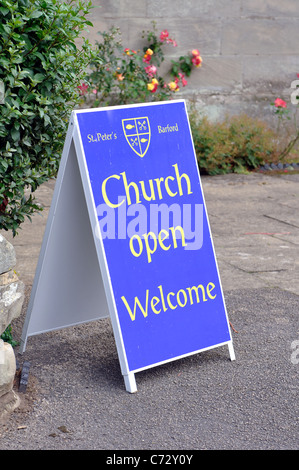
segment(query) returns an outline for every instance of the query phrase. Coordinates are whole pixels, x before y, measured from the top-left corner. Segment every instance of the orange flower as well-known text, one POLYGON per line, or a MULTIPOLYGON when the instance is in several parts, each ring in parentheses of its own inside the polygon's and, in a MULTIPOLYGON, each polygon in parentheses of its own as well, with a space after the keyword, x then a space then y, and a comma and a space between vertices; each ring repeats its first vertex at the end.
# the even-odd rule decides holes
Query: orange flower
POLYGON ((125 48, 124 51, 125 54, 129 56, 133 55, 131 54, 135 54, 138 53, 134 50, 128 49, 130 48, 125 48))
POLYGON ((143 58, 143 62, 149 63, 150 59, 151 61, 151 56, 153 55, 153 51, 149 48, 145 53, 143 58))
POLYGON ((151 82, 147 84, 147 88, 150 92, 154 93, 157 89, 158 85, 158 80, 154 78, 153 78, 151 82))
POLYGON ((123 81, 124 80, 124 76, 120 73, 116 73, 116 77, 118 81, 123 81))
POLYGON ((179 91, 178 81, 177 79, 174 81, 172 81, 169 83, 168 84, 169 89, 174 92, 179 91))

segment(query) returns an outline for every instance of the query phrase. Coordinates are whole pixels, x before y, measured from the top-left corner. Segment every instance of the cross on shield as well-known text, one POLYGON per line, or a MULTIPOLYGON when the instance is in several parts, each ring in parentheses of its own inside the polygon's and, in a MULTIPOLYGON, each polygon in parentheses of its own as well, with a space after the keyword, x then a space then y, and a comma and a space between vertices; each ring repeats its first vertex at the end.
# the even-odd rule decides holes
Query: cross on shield
POLYGON ((130 147, 138 156, 143 157, 146 153, 149 147, 151 135, 151 131, 148 117, 137 117, 135 118, 122 119, 122 123, 124 134, 128 143, 130 147))

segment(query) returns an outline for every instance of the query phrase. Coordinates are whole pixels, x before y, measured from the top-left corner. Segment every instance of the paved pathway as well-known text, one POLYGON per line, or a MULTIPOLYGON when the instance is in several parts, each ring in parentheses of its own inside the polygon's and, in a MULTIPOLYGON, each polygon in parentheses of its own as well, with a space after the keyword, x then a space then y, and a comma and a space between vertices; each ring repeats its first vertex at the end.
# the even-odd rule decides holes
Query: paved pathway
MULTIPOLYGON (((299 174, 270 175, 251 174, 247 175, 228 175, 202 178, 204 192, 228 313, 234 329, 233 336, 236 361, 229 361, 227 348, 219 348, 136 374, 138 392, 132 395, 125 392, 109 320, 101 321, 29 338, 26 351, 19 361, 26 359, 31 362, 30 384, 22 406, 0 430, 0 449, 152 449, 169 450, 234 449, 298 449, 298 396, 299 346, 298 308, 299 280, 299 174)), ((37 191, 38 199, 45 207, 43 214, 34 216, 32 223, 26 222, 17 237, 12 240, 7 233, 1 233, 12 241, 16 250, 18 275, 25 282, 28 301, 55 181, 51 180, 37 191)), ((17 337, 21 332, 25 313, 13 325, 17 337)))

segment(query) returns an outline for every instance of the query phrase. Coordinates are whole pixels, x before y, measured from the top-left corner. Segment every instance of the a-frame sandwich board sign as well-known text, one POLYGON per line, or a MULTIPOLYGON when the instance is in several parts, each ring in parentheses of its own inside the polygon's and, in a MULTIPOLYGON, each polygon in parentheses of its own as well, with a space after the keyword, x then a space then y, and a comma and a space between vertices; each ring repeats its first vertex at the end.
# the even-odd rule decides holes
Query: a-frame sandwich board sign
POLYGON ((171 101, 73 111, 70 122, 26 317, 21 340, 20 353, 24 352, 28 336, 100 319, 109 316, 111 320, 121 368, 127 392, 136 392, 135 372, 222 345, 227 345, 231 360, 235 359, 231 335, 191 133, 185 100, 171 101))

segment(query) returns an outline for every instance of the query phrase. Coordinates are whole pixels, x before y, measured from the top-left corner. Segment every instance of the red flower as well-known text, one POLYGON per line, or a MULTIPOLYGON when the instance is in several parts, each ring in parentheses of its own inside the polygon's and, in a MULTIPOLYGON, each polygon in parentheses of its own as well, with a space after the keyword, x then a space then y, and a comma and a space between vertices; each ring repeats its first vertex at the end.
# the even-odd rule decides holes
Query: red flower
POLYGON ((179 76, 181 80, 183 87, 187 85, 187 80, 185 78, 184 74, 180 73, 179 72, 179 76))
POLYGON ((153 78, 151 82, 147 84, 147 88, 151 93, 155 93, 158 87, 158 80, 154 78, 153 78))
POLYGON ((160 41, 162 42, 166 41, 167 45, 168 44, 172 43, 175 48, 177 45, 176 41, 170 38, 169 39, 169 34, 167 30, 165 30, 161 32, 160 37, 160 41))
POLYGON ((279 98, 276 98, 274 102, 275 107, 280 108, 286 108, 287 106, 286 102, 283 100, 279 98))
POLYGON ((153 51, 151 49, 147 49, 147 50, 144 55, 143 60, 143 62, 148 63, 150 62, 151 58, 152 54, 153 56, 153 51))
POLYGON ((0 205, 0 212, 5 212, 5 209, 8 203, 8 199, 4 196, 3 202, 0 205))
POLYGON ((191 52, 193 57, 192 58, 191 60, 194 66, 196 67, 200 67, 202 64, 202 59, 198 50, 199 49, 193 49, 191 52))
POLYGON ((157 67, 153 65, 148 65, 150 66, 145 67, 145 71, 151 79, 154 75, 155 75, 157 71, 157 67))
POLYGON ((137 53, 136 51, 128 48, 126 48, 125 47, 124 52, 126 55, 130 56, 137 53))
POLYGON ((88 90, 88 86, 86 84, 82 83, 82 84, 78 86, 79 91, 80 95, 84 95, 86 94, 88 90))
POLYGON ((192 59, 192 62, 195 67, 200 67, 202 64, 202 60, 201 56, 197 55, 196 57, 195 55, 192 59))
POLYGON ((145 54, 143 60, 143 62, 148 63, 149 63, 151 59, 151 55, 147 54, 145 54))
POLYGON ((165 31, 162 31, 160 35, 160 39, 162 42, 168 38, 169 36, 169 34, 167 30, 163 30, 165 31))

